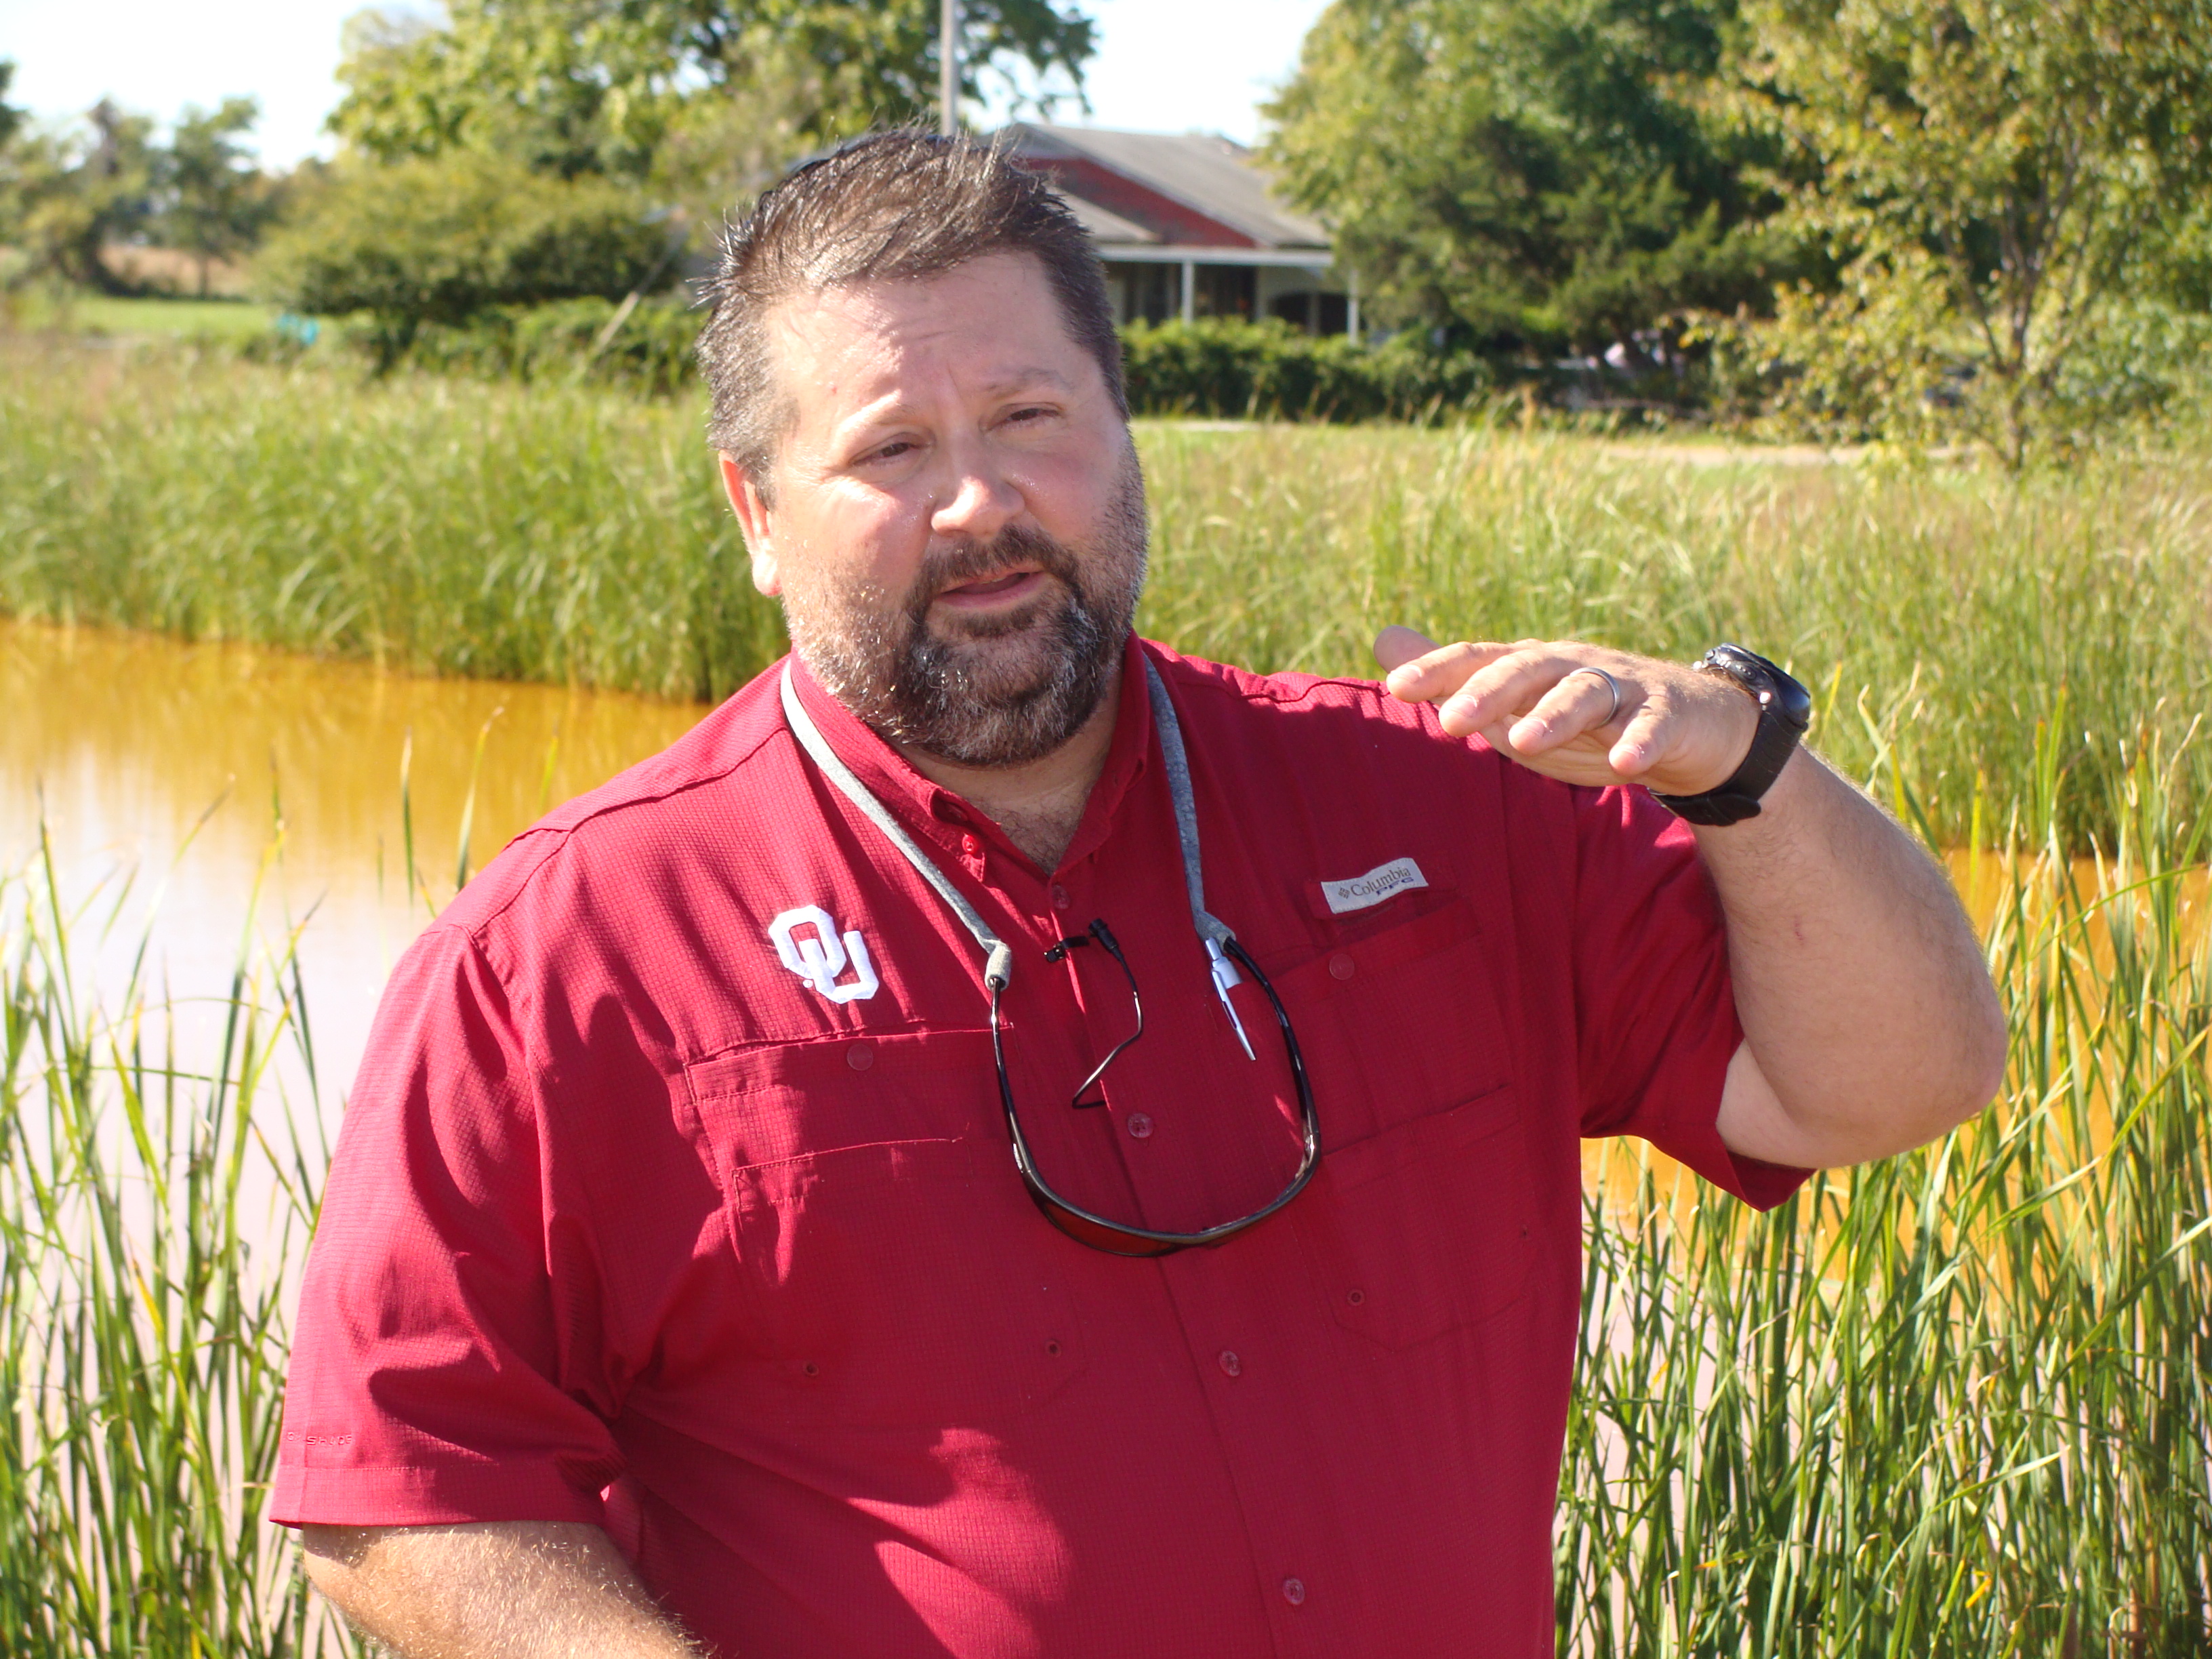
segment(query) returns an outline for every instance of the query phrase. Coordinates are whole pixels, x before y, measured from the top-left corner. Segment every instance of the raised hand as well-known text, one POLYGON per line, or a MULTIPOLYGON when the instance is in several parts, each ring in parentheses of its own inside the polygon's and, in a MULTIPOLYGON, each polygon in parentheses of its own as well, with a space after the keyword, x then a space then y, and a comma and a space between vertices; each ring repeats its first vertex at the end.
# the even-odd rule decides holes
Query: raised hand
POLYGON ((1440 647, 1410 628, 1383 629, 1373 647, 1390 693, 1403 701, 1437 703, 1443 730, 1455 736, 1481 735, 1498 751, 1539 773, 1578 785, 1639 783, 1664 794, 1698 794, 1725 782, 1744 760, 1758 726, 1759 705, 1735 682, 1677 665, 1573 641, 1461 642, 1440 647))

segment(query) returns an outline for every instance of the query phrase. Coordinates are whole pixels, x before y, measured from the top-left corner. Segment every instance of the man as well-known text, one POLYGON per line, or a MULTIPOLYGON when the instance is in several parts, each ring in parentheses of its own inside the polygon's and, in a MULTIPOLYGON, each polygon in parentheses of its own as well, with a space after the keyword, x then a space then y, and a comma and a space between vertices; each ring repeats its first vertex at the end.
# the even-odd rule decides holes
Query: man
POLYGON ((1947 1130, 1995 1091, 2003 1028, 1972 937, 1939 870, 1861 796, 1797 747, 1795 684, 1740 651, 1698 671, 1573 643, 1433 647, 1401 629, 1378 641, 1388 689, 1196 663, 1131 636, 1146 523, 1102 277, 1081 233, 1042 184, 981 147, 901 133, 866 140, 787 179, 730 240, 702 344, 724 474, 762 591, 782 598, 795 651, 672 748, 521 836, 459 896, 394 974, 349 1109, 306 1283, 274 1513, 301 1528, 312 1577, 362 1628, 404 1655, 1109 1656, 1551 1652, 1550 1529, 1578 1311, 1578 1137, 1640 1133, 1754 1204, 1777 1203, 1809 1168, 1887 1155, 1947 1130))

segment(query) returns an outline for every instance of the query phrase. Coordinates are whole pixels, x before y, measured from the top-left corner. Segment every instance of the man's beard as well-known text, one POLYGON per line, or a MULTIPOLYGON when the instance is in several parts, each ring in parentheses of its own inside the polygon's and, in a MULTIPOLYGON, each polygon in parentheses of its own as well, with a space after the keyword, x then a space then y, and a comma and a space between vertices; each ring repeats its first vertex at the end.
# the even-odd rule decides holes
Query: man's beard
POLYGON ((1069 741, 1097 710, 1121 656, 1146 570, 1146 524, 1141 474, 1133 451, 1127 453, 1120 487, 1088 542, 1075 550, 1037 529, 1010 526, 988 543, 968 542, 929 555, 908 595, 891 602, 872 585, 786 583, 783 608, 795 650, 816 678, 849 710, 886 739, 962 766, 1013 768, 1041 759, 1069 741), (933 630, 929 611, 933 600, 951 588, 1032 563, 1044 573, 1043 591, 1012 611, 953 622, 943 632, 933 630), (1022 635, 1027 649, 993 645, 1022 635))

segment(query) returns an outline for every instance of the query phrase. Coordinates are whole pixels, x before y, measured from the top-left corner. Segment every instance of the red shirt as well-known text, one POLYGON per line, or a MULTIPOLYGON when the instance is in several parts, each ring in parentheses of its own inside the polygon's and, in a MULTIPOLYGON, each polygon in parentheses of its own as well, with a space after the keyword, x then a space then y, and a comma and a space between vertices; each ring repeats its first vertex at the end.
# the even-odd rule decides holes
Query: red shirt
POLYGON ((1191 755, 1209 909, 1234 928, 1289 1007, 1315 1091, 1326 1155, 1311 1186, 1283 1212, 1222 1246, 1144 1261, 1088 1250, 1046 1223, 1018 1180, 996 1094, 979 951, 953 914, 800 752, 764 675, 669 750, 527 832, 473 881, 394 972, 349 1109, 304 1285, 274 1511, 283 1521, 374 1526, 532 1518, 605 1523, 671 1612, 723 1652, 803 1656, 1551 1655, 1550 1538, 1579 1303, 1579 1135, 1639 1133, 1755 1204, 1778 1201, 1797 1176, 1729 1155, 1713 1127, 1725 1066, 1739 1041, 1716 906, 1688 833, 1638 790, 1576 790, 1536 777, 1363 683, 1252 675, 1132 643, 1110 757, 1060 868, 1048 874, 799 676, 823 733, 1018 953, 1005 1012, 1012 1086, 1045 1176, 1071 1200, 1146 1225, 1190 1231, 1258 1208, 1297 1165, 1296 1111, 1275 1024, 1256 986, 1234 992, 1259 1059, 1237 1047, 1194 932, 1138 648, 1160 663, 1191 755), (1115 933, 1141 991, 1146 1033, 1106 1073, 1103 1107, 1073 1108, 1074 1085, 1133 1024, 1127 981, 1100 949, 1042 954, 1097 917, 1115 933))

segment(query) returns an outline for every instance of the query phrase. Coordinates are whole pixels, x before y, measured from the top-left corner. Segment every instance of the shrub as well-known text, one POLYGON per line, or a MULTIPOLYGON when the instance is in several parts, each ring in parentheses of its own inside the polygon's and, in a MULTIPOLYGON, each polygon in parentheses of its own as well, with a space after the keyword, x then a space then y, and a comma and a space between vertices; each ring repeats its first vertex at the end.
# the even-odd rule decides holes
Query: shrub
POLYGON ((1224 319, 1131 325, 1121 331, 1131 406, 1136 413, 1351 422, 1383 418, 1422 420, 1476 404, 1495 388, 1492 371, 1482 360, 1468 355, 1433 356, 1401 337, 1376 349, 1345 336, 1309 336, 1273 319, 1256 323, 1224 319))
POLYGON ((386 364, 404 355, 422 325, 466 324, 487 310, 594 296, 612 301, 648 280, 667 255, 667 232, 647 217, 635 196, 602 179, 560 179, 497 158, 458 152, 443 157, 338 169, 268 249, 258 266, 261 285, 295 312, 325 315, 365 313, 374 320, 378 348, 386 364))
POLYGON ((695 373, 691 354, 702 319, 678 298, 643 301, 633 307, 602 348, 596 344, 619 308, 607 299, 590 296, 540 305, 491 307, 456 324, 434 323, 417 327, 404 347, 394 354, 374 317, 356 317, 341 329, 342 342, 388 368, 402 361, 414 368, 488 378, 592 380, 664 397, 690 383, 695 373))
MULTIPOLYGON (((1307 421, 1428 420, 1478 405, 1496 389, 1493 373, 1484 361, 1467 355, 1435 356, 1401 338, 1373 349, 1346 337, 1307 336, 1280 321, 1208 320, 1125 327, 1122 338, 1133 410, 1138 414, 1307 421)), ((524 380, 583 379, 665 396, 694 382, 692 349, 703 316, 676 296, 636 304, 602 349, 593 349, 617 308, 608 299, 591 295, 537 306, 490 305, 461 319, 418 323, 399 337, 385 318, 362 312, 340 325, 340 340, 386 369, 405 365, 435 372, 524 380)), ((276 362, 297 355, 297 347, 271 338, 247 354, 276 362)))

